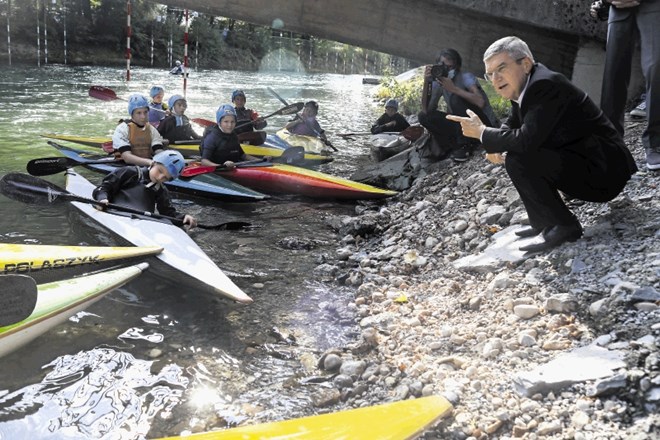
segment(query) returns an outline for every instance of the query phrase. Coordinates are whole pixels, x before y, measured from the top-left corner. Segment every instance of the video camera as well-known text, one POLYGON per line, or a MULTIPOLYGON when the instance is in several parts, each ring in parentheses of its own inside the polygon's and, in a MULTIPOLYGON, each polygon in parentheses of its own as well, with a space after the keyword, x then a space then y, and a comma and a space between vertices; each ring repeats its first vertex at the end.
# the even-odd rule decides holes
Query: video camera
POLYGON ((436 80, 438 80, 443 77, 448 77, 449 69, 446 65, 442 64, 436 64, 431 67, 431 76, 436 80))

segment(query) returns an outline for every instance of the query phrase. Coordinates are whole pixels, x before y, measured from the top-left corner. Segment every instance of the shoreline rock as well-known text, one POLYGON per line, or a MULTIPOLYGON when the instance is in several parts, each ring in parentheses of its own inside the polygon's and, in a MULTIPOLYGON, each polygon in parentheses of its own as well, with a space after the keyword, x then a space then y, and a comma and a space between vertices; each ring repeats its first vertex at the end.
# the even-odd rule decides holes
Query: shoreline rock
POLYGON ((571 206, 585 228, 584 238, 539 255, 512 261, 496 260, 480 268, 456 263, 484 252, 499 231, 526 223, 526 213, 503 168, 484 161, 479 153, 460 166, 444 160, 435 171, 414 181, 410 189, 384 204, 358 205, 355 217, 329 219, 341 239, 335 261, 325 262, 336 268, 335 281, 357 289, 351 308, 362 337, 343 352, 341 361, 361 367, 341 382, 341 399, 352 407, 441 393, 455 405, 454 415, 424 433, 424 438, 460 439, 511 438, 657 438, 660 422, 660 315, 658 295, 660 288, 660 174, 646 171, 640 138, 642 127, 630 125, 625 139, 641 168, 619 197, 606 204, 575 202, 571 206), (563 376, 550 388, 540 381, 516 391, 515 378, 537 376, 566 356, 576 356, 585 350, 614 354, 619 358, 606 373, 590 376, 586 362, 577 361, 560 369, 563 376))

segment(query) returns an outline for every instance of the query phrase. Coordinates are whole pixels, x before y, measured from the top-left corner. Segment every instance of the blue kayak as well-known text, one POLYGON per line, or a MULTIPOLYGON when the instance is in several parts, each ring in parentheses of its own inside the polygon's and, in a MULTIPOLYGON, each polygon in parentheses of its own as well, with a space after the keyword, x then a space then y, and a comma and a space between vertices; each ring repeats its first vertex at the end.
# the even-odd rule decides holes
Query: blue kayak
MULTIPOLYGON (((164 183, 170 191, 202 197, 234 202, 250 202, 263 200, 269 198, 269 196, 243 186, 212 173, 206 173, 197 175, 191 178, 180 178, 170 182, 164 183)), ((83 165, 88 161, 94 161, 103 159, 108 157, 60 145, 53 142, 48 143, 65 156, 78 162, 83 165)), ((84 165, 88 168, 101 173, 108 174, 114 170, 118 166, 122 166, 123 162, 115 162, 107 164, 92 164, 84 165)))

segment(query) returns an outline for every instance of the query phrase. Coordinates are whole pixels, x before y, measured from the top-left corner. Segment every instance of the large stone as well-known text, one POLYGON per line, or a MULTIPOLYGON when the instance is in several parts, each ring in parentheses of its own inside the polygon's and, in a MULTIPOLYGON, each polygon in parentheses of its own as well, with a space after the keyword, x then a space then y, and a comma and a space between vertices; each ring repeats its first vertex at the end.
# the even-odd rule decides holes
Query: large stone
POLYGON ((523 396, 529 397, 535 394, 553 392, 574 384, 594 380, 613 375, 616 369, 625 367, 624 353, 620 351, 612 351, 593 345, 589 345, 558 356, 553 360, 530 371, 519 373, 513 380, 516 391, 523 396))

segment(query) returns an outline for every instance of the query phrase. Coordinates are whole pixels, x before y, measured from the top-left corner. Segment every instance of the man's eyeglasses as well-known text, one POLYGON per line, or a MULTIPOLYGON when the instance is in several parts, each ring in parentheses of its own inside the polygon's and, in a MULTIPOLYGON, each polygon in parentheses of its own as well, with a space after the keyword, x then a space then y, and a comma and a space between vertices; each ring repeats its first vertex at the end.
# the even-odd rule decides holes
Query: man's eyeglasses
MULTIPOLYGON (((492 82, 493 79, 496 74, 499 76, 503 75, 506 71, 507 69, 510 65, 510 63, 502 63, 496 68, 494 72, 485 72, 484 77, 487 81, 492 82)), ((519 65, 522 60, 526 58, 527 57, 522 57, 515 60, 515 61, 519 65)))

